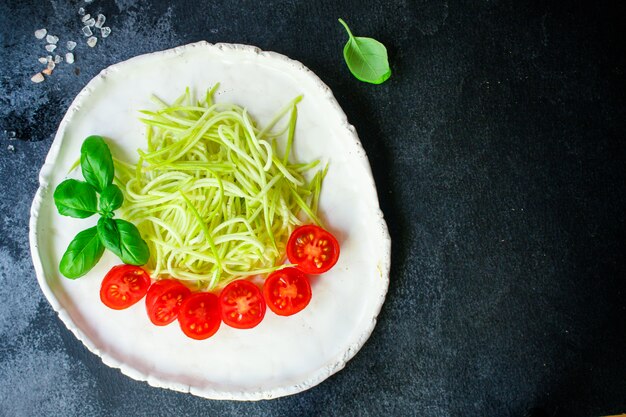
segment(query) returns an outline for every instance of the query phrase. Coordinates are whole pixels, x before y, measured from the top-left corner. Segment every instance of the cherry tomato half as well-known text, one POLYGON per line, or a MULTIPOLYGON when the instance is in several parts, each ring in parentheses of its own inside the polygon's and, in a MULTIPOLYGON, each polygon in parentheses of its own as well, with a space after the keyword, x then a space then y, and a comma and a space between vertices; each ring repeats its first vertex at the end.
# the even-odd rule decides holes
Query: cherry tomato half
POLYGON ((253 283, 247 280, 241 279, 229 283, 222 291, 219 297, 221 310, 221 317, 224 323, 232 327, 240 329, 248 329, 257 326, 262 320, 265 314, 266 308, 266 303, 258 287, 253 283))
POLYGON ((174 321, 177 317, 181 303, 191 294, 190 290, 177 280, 171 279, 164 279, 153 283, 148 290, 146 297, 146 308, 150 319, 153 324, 160 326, 166 325, 174 321))
POLYGON ((203 292, 204 293, 196 293, 192 294, 185 299, 180 306, 178 316, 178 321, 183 332, 189 337, 198 340, 202 340, 208 338, 216 333, 220 326, 221 322, 219 300, 215 294, 203 292))
POLYGON ((320 274, 325 272, 332 268, 336 263, 338 259, 340 250, 339 245, 336 239, 332 234, 317 226, 313 225, 305 225, 295 229, 288 240, 287 249, 287 255, 290 262, 297 265, 298 269, 307 274, 320 274))
POLYGON ((309 303, 312 296, 310 284, 308 278, 299 270, 295 268, 286 268, 273 272, 266 280, 263 289, 263 293, 268 306, 275 314, 283 316, 289 316, 297 313, 305 308, 309 303))
POLYGON ((107 273, 102 282, 100 293, 101 300, 107 307, 118 310, 127 308, 139 301, 145 296, 151 282, 148 273, 138 266, 130 265, 119 265, 114 267, 107 273))

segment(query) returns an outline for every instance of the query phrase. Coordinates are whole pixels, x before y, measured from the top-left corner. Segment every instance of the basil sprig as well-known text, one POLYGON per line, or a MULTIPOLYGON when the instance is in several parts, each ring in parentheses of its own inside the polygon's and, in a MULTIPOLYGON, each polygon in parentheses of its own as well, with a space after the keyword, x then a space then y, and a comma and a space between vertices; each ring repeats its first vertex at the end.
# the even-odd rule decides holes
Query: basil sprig
POLYGON ((389 65, 386 47, 381 43, 373 38, 353 36, 347 24, 341 19, 338 20, 344 27, 349 37, 347 42, 344 47, 343 54, 349 69, 354 76, 361 81, 374 84, 380 84, 387 80, 391 75, 391 70, 389 65))
POLYGON ((82 173, 86 181, 67 179, 57 186, 54 193, 54 202, 61 215, 77 218, 87 218, 97 213, 101 216, 97 225, 82 231, 71 241, 60 262, 59 271, 68 278, 75 279, 84 275, 92 269, 100 259, 105 248, 117 255, 125 264, 144 265, 150 257, 149 249, 135 225, 122 219, 113 219, 115 210, 121 207, 124 198, 122 192, 117 185, 113 184, 114 172, 113 160, 109 148, 101 136, 89 136, 82 145, 80 161, 82 173))

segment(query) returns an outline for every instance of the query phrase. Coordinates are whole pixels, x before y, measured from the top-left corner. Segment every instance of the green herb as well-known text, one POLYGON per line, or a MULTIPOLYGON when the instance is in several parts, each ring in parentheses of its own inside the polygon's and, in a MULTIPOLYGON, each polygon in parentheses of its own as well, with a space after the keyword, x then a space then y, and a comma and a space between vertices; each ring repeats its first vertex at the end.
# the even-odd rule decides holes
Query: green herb
POLYGON ((111 152, 101 136, 89 136, 84 142, 81 148, 81 155, 80 162, 83 175, 86 181, 94 187, 99 192, 112 183, 114 175, 114 167, 111 152))
POLYGON ((391 75, 391 70, 388 62, 387 51, 384 45, 375 39, 363 37, 354 37, 346 23, 342 19, 338 19, 348 33, 349 39, 343 49, 344 58, 352 74, 361 81, 376 84, 380 84, 387 80, 391 75))
POLYGON ((82 231, 76 235, 69 245, 60 262, 60 270, 63 275, 71 279, 75 279, 84 275, 94 267, 100 259, 104 251, 104 247, 98 236, 96 226, 82 231))
POLYGON ((91 216, 97 212, 97 199, 96 192, 92 186, 84 182, 73 179, 69 179, 62 182, 56 189, 53 196, 56 207, 61 215, 77 218, 86 218, 91 216))
POLYGON ((102 215, 111 215, 113 211, 119 208, 122 204, 124 199, 122 191, 115 184, 111 184, 104 188, 100 195, 99 207, 102 215))
POLYGON ((114 211, 121 207, 125 197, 119 187, 113 184, 114 168, 111 152, 101 136, 90 136, 84 142, 81 148, 80 166, 86 182, 70 179, 63 181, 56 189, 54 193, 55 204, 60 214, 77 218, 86 218, 98 212, 101 216, 97 225, 81 232, 72 240, 62 258, 59 267, 60 272, 66 277, 74 279, 84 275, 91 270, 100 259, 105 247, 117 255, 125 264, 142 265, 148 262, 150 255, 149 248, 134 224, 120 219, 112 219, 114 211), (101 195, 98 203, 97 191, 101 195))
POLYGON ((134 265, 144 265, 148 261, 150 254, 147 244, 141 237, 139 232, 135 225, 124 220, 118 219, 110 219, 105 217, 101 217, 98 222, 97 229, 100 239, 106 248, 119 257, 124 263, 134 265))

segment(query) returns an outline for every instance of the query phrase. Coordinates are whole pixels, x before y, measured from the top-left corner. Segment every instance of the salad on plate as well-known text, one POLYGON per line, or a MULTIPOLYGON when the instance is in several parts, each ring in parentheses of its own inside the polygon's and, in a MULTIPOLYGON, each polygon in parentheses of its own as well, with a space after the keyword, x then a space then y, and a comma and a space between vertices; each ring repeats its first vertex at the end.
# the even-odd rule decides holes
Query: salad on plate
POLYGON ((75 279, 86 274, 97 264, 106 249, 115 254, 123 263, 112 268, 101 281, 100 299, 108 307, 115 310, 125 309, 144 300, 148 317, 154 325, 165 326, 177 321, 183 333, 193 339, 202 340, 213 336, 223 324, 238 329, 251 329, 262 321, 268 309, 278 316, 289 316, 304 310, 311 300, 312 292, 309 276, 324 274, 336 264, 340 251, 337 239, 324 228, 318 214, 320 191, 328 166, 320 168, 320 160, 296 162, 291 154, 297 118, 297 106, 303 96, 294 98, 265 126, 260 127, 246 109, 235 104, 215 102, 216 85, 198 100, 189 89, 171 104, 153 96, 158 110, 143 110, 141 120, 146 126, 146 148, 138 150, 138 162, 131 164, 113 156, 105 138, 95 135, 87 137, 81 147, 80 158, 72 169, 80 167, 84 180, 66 179, 55 188, 54 201, 59 214, 80 219, 99 215, 97 225, 77 233, 60 260, 59 269, 66 278, 75 279))

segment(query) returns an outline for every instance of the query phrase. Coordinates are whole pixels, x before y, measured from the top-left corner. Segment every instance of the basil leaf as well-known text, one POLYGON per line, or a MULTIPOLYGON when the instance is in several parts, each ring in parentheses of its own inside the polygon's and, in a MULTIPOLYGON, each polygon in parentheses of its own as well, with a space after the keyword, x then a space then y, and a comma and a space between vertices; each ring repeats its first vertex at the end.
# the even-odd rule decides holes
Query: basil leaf
POLYGON ((79 232, 70 243, 60 262, 59 269, 62 274, 68 278, 75 279, 84 275, 94 267, 100 259, 104 251, 104 247, 98 235, 96 226, 79 232))
POLYGON ((111 213, 120 207, 124 201, 124 197, 122 192, 117 185, 113 184, 106 186, 102 191, 100 195, 99 206, 100 210, 105 213, 111 213))
POLYGON ((384 45, 375 39, 364 37, 354 37, 347 25, 341 18, 339 21, 344 27, 349 35, 349 39, 343 49, 344 58, 352 74, 361 81, 376 84, 380 84, 387 80, 391 75, 391 70, 388 62, 387 51, 384 45))
POLYGON ((105 247, 119 257, 124 263, 134 265, 143 265, 147 263, 150 256, 149 248, 141 236, 135 225, 127 221, 120 219, 110 219, 105 217, 101 217, 97 224, 98 233, 105 247))
POLYGON ((90 185, 84 182, 73 179, 68 179, 59 184, 55 190, 53 196, 55 204, 59 213, 64 216, 68 216, 76 218, 87 218, 97 212, 97 197, 94 188, 90 185))
POLYGON ((99 192, 112 183, 114 175, 114 166, 110 150, 104 140, 101 136, 89 136, 83 143, 81 149, 81 167, 84 178, 90 184, 99 192))

